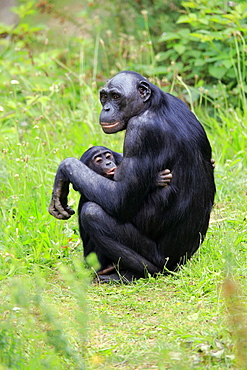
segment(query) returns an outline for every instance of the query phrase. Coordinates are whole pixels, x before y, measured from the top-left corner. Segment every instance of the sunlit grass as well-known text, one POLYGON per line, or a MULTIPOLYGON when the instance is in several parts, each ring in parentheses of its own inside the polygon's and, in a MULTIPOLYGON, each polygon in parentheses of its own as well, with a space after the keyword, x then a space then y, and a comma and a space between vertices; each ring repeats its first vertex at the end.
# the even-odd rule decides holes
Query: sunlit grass
MULTIPOLYGON (((244 149, 246 137, 244 130, 245 118, 234 113, 218 119, 205 117, 205 126, 211 141, 216 165, 215 173, 217 188, 216 201, 207 238, 193 259, 175 276, 144 280, 128 286, 84 286, 88 278, 84 270, 76 216, 66 222, 55 220, 47 212, 55 171, 60 161, 68 156, 79 157, 89 146, 102 143, 121 152, 123 135, 106 136, 101 133, 97 120, 99 105, 94 103, 94 114, 89 113, 92 102, 97 101, 97 92, 92 86, 89 102, 85 99, 81 104, 79 113, 65 106, 66 100, 51 100, 48 111, 38 104, 25 119, 24 112, 18 120, 7 119, 2 127, 3 139, 1 143, 1 233, 0 256, 2 286, 1 290, 3 322, 1 328, 1 362, 15 369, 48 368, 61 369, 67 368, 112 369, 164 369, 168 367, 176 369, 205 368, 225 369, 233 367, 238 358, 237 344, 239 340, 229 332, 229 320, 222 293, 222 283, 229 272, 240 286, 242 301, 245 307, 246 297, 246 252, 247 247, 246 232, 246 161, 244 149)), ((78 201, 78 193, 71 191, 70 200, 76 209, 78 201)))

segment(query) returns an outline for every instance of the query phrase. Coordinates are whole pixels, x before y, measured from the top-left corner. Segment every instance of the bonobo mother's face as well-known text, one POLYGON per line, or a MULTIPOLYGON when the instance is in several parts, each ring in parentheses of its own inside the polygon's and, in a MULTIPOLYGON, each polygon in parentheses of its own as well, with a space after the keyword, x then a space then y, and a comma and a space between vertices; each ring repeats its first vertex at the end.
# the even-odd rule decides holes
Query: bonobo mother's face
POLYGON ((100 123, 104 132, 109 134, 118 132, 126 128, 129 119, 145 111, 145 103, 151 95, 151 91, 148 82, 145 78, 138 74, 130 72, 121 72, 107 82, 104 87, 100 92, 100 100, 103 107, 100 116, 100 123))

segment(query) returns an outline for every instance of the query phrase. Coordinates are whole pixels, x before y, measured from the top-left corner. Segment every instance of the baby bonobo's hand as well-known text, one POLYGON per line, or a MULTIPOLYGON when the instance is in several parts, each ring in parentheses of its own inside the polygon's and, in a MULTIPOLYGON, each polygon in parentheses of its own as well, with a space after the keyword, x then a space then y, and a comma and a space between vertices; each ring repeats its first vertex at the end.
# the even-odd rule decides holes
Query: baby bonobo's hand
POLYGON ((159 186, 164 187, 168 186, 172 178, 172 174, 169 169, 165 169, 165 170, 159 172, 158 175, 156 185, 159 186))

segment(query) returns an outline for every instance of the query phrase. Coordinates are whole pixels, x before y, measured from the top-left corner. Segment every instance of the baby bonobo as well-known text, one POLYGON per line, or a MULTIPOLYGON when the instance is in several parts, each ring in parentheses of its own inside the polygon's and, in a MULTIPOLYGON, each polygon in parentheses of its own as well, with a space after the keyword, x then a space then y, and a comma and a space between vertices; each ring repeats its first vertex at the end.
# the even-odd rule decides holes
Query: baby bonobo
MULTIPOLYGON (((123 156, 122 154, 113 151, 105 147, 101 146, 95 146, 88 149, 82 156, 79 160, 83 163, 96 173, 105 177, 111 180, 114 180, 114 175, 115 171, 122 160, 123 156)), ((95 252, 94 246, 89 236, 82 226, 82 222, 80 222, 80 217, 81 209, 84 203, 88 201, 85 196, 81 195, 80 201, 78 209, 79 223, 80 235, 83 242, 84 253, 84 257, 87 257, 90 253, 95 252)), ((101 266, 97 273, 100 277, 101 282, 108 278, 103 276, 111 274, 111 279, 113 278, 112 274, 117 272, 111 261, 107 260, 102 256, 98 250, 97 255, 101 266)), ((172 178, 170 170, 166 169, 157 174, 156 182, 155 182, 154 186, 156 189, 157 186, 164 187, 168 186, 172 178)), ((118 275, 116 275, 116 280, 118 280, 118 275)))
MULTIPOLYGON (((84 153, 80 159, 80 161, 86 165, 92 170, 100 175, 101 175, 114 181, 114 174, 117 167, 120 163, 122 161, 123 155, 120 153, 115 152, 105 147, 101 146, 95 146, 90 148, 84 153)), ((163 186, 161 187, 167 186, 172 178, 172 175, 169 169, 164 170, 159 172, 157 176, 156 182, 153 186, 163 186)))

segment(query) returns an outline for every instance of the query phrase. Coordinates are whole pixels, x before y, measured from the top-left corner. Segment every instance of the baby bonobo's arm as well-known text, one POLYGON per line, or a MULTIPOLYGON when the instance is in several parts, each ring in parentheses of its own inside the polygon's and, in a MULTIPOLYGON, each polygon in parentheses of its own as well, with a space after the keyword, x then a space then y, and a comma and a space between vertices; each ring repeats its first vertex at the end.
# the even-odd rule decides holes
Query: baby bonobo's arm
POLYGON ((172 174, 169 169, 165 169, 165 170, 159 172, 157 177, 156 184, 158 186, 164 187, 168 186, 172 178, 172 174))

